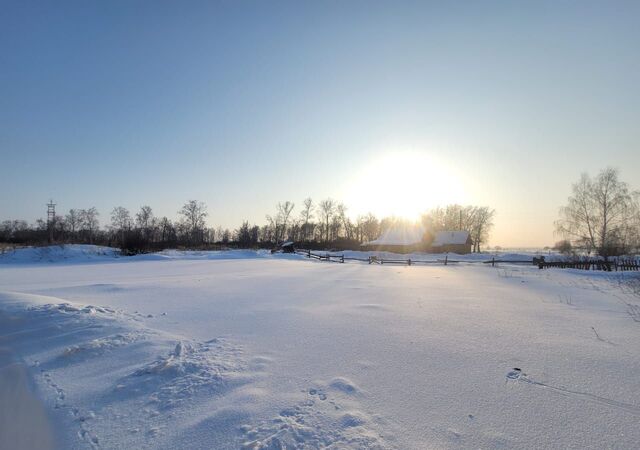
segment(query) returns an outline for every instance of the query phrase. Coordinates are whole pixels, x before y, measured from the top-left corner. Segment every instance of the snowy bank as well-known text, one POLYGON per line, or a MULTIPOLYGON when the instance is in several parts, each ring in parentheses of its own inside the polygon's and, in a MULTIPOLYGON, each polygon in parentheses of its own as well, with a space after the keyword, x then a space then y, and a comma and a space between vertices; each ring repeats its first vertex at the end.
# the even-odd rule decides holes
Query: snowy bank
POLYGON ((633 448, 640 440, 640 378, 633 376, 640 368, 640 299, 631 283, 637 274, 613 274, 578 271, 541 271, 531 266, 493 267, 481 264, 442 266, 378 266, 359 263, 333 264, 271 254, 230 252, 223 259, 207 252, 195 255, 169 252, 160 259, 103 257, 105 262, 6 264, 0 268, 0 311, 5 319, 0 330, 0 341, 21 361, 53 427, 58 448, 214 448, 218 449, 313 448, 351 449, 510 448, 633 448))
POLYGON ((101 264, 111 262, 156 261, 187 260, 195 261, 200 260, 255 259, 267 259, 275 257, 284 258, 295 258, 295 255, 273 255, 267 250, 223 250, 209 251, 187 250, 165 250, 158 252, 128 256, 121 255, 119 249, 109 247, 89 245, 70 244, 72 245, 56 245, 41 247, 27 247, 10 250, 0 255, 0 265, 66 264, 101 264))

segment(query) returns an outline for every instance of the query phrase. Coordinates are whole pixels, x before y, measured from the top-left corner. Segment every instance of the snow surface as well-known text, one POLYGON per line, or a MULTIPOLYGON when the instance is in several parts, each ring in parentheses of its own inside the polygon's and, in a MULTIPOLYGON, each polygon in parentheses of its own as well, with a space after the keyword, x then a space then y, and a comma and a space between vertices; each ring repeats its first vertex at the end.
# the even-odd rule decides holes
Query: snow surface
MULTIPOLYGON (((565 270, 539 270, 532 266, 470 264, 421 266, 380 266, 357 262, 341 264, 321 262, 294 255, 271 255, 266 252, 167 252, 124 259, 99 248, 69 246, 56 256, 41 257, 41 249, 25 249, 0 262, 0 346, 26 369, 32 394, 41 401, 50 423, 35 420, 21 427, 40 436, 50 427, 57 448, 199 448, 232 449, 327 448, 338 449, 545 448, 636 448, 640 438, 640 303, 637 273, 612 274, 565 270)), ((17 407, 10 399, 0 404, 0 437, 7 432, 6 411, 17 407)))

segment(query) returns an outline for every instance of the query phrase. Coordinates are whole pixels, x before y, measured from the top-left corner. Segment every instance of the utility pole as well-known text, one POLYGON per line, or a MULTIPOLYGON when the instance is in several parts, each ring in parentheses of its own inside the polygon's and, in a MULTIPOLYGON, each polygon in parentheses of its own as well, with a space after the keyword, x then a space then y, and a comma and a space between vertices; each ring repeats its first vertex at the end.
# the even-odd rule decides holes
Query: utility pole
POLYGON ((51 199, 47 206, 47 228, 49 233, 48 240, 49 244, 53 242, 54 235, 55 221, 56 220, 55 209, 56 204, 51 199))

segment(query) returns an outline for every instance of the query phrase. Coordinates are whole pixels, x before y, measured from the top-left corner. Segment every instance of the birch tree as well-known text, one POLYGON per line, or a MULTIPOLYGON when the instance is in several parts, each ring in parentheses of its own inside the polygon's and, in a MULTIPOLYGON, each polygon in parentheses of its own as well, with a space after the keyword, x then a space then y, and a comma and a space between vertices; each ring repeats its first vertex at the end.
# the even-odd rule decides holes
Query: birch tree
POLYGON ((632 191, 627 183, 620 181, 618 171, 612 168, 605 168, 594 179, 584 172, 581 176, 580 180, 572 185, 572 194, 568 199, 567 204, 560 209, 560 217, 555 223, 557 233, 584 248, 589 252, 594 251, 606 260, 610 257, 620 253, 634 244, 633 240, 634 230, 633 223, 638 213, 638 191, 632 191))

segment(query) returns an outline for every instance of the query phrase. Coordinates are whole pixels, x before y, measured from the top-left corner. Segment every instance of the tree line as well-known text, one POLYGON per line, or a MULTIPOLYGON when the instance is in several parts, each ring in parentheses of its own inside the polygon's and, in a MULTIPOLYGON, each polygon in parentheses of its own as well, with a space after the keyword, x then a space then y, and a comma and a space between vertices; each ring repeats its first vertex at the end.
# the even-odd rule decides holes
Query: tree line
MULTIPOLYGON (((407 221, 393 217, 378 218, 372 213, 361 215, 354 219, 348 216, 348 208, 342 203, 329 198, 316 203, 310 198, 305 198, 297 211, 293 201, 278 202, 273 213, 266 215, 264 224, 258 225, 244 221, 237 229, 213 228, 207 226, 208 211, 205 203, 190 199, 180 209, 175 220, 165 217, 157 217, 150 206, 144 205, 134 214, 122 206, 114 207, 109 216, 109 225, 100 228, 100 215, 96 208, 72 209, 65 215, 57 216, 50 222, 40 219, 31 225, 21 220, 6 220, 0 224, 0 242, 30 245, 41 245, 47 243, 76 243, 104 245, 118 247, 129 254, 172 248, 213 249, 223 247, 254 248, 271 248, 286 241, 292 241, 311 249, 358 249, 362 243, 373 241, 390 228, 407 221)), ((496 212, 488 207, 449 205, 432 209, 424 214, 419 224, 409 224, 423 227, 426 241, 432 240, 436 232, 442 230, 465 230, 470 232, 474 243, 474 251, 480 251, 480 246, 487 242, 496 212)))
MULTIPOLYGON (((352 219, 347 214, 348 209, 344 204, 329 198, 316 203, 310 198, 306 198, 297 211, 292 201, 278 202, 273 213, 266 216, 266 223, 258 225, 245 221, 235 230, 207 227, 208 210, 204 203, 191 199, 181 207, 175 220, 155 216, 150 206, 143 206, 133 214, 126 208, 119 206, 111 210, 109 226, 100 227, 99 213, 95 207, 84 209, 73 209, 49 222, 41 219, 30 225, 25 220, 6 220, 0 223, 0 242, 29 245, 40 245, 48 243, 80 243, 118 246, 128 253, 174 248, 264 247, 270 248, 285 241, 293 241, 311 249, 358 249, 362 243, 372 241, 403 219, 391 217, 379 218, 370 213, 352 219)), ((617 169, 606 168, 593 177, 584 173, 574 185, 566 205, 560 208, 559 217, 555 224, 555 233, 563 238, 555 244, 555 250, 572 255, 597 255, 606 259, 618 255, 640 253, 640 191, 631 189, 628 183, 621 181, 617 169)), ((431 209, 422 216, 420 223, 424 231, 424 240, 428 243, 440 230, 464 230, 470 232, 475 253, 488 242, 496 211, 486 206, 450 205, 431 209)))

